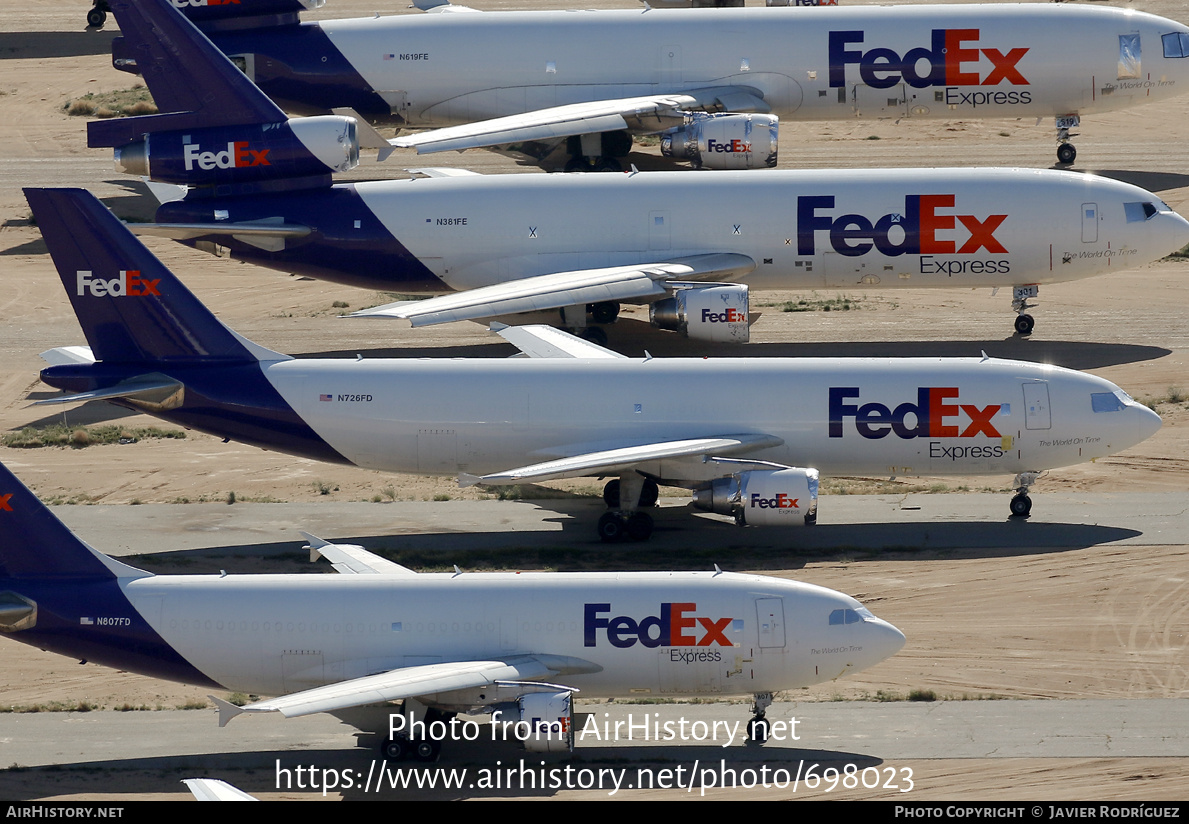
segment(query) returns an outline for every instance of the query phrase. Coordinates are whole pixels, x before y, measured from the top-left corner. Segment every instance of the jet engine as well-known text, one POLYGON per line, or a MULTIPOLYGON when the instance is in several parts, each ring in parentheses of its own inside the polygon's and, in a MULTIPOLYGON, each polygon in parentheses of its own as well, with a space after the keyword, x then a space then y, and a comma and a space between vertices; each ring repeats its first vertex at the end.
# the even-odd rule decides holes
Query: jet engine
POLYGON ((775 115, 722 113, 716 114, 697 113, 687 115, 685 124, 660 134, 662 156, 691 161, 694 168, 725 169, 744 169, 773 167, 777 166, 778 134, 778 119, 775 115))
POLYGON ((739 525, 769 525, 790 526, 811 525, 816 523, 819 477, 818 470, 811 468, 792 467, 778 470, 747 470, 726 478, 716 479, 709 487, 694 491, 693 503, 696 508, 720 514, 733 515, 739 525))
POLYGON ((527 750, 534 752, 557 752, 572 751, 574 742, 574 734, 572 710, 572 692, 540 692, 521 695, 514 704, 498 704, 493 713, 493 723, 501 727, 507 725, 508 737, 520 740, 527 750))
POLYGON ((139 140, 115 148, 116 169, 125 173, 149 177, 155 181, 196 186, 228 184, 332 174, 354 168, 360 161, 355 118, 327 115, 270 124, 163 131, 148 134, 139 140))
POLYGON ((720 342, 745 343, 749 341, 749 307, 747 286, 736 284, 707 284, 678 289, 672 297, 657 301, 650 305, 650 320, 653 327, 680 332, 693 339, 720 342))

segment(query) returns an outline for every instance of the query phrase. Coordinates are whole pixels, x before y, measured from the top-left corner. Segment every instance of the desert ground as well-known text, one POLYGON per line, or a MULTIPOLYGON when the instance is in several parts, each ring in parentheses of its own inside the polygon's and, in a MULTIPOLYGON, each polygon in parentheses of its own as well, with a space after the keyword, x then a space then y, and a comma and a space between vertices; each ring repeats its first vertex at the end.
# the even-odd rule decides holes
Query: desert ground
MULTIPOLYGON (((1089 546, 1060 552, 1030 552, 1026 546, 911 554, 798 553, 795 537, 773 536, 787 547, 788 564, 776 573, 847 591, 905 631, 911 641, 902 653, 855 678, 808 691, 797 700, 857 699, 885 692, 934 691, 939 697, 1189 699, 1189 665, 1186 648, 1189 547, 1153 541, 1142 547, 1089 546)), ((1041 289, 1032 338, 1012 336, 1009 294, 983 291, 855 291, 855 310, 782 313, 777 304, 801 294, 753 294, 756 321, 747 355, 988 355, 1053 363, 1097 373, 1156 405, 1165 427, 1150 440, 1116 457, 1044 475, 1032 491, 1041 518, 1046 491, 1175 493, 1188 493, 1189 387, 1189 259, 1177 258, 1102 277, 1041 289)), ((86 148, 85 118, 68 116, 63 107, 84 94, 128 88, 135 79, 110 67, 111 19, 103 31, 84 30, 85 3, 23 4, 0 2, 0 246, 0 433, 59 422, 70 426, 114 421, 129 429, 156 423, 107 405, 48 411, 29 404, 54 392, 38 381, 39 351, 84 341, 20 190, 26 186, 79 186, 95 192, 123 218, 148 219, 154 207, 143 185, 114 171, 109 151, 86 148)), ((0 459, 43 498, 60 506, 174 504, 180 508, 225 506, 231 492, 242 505, 294 502, 464 500, 491 497, 480 489, 459 490, 452 479, 403 476, 317 464, 189 432, 184 440, 143 439, 134 444, 26 449, 0 447, 0 459)), ((295 355, 508 357, 514 351, 475 323, 422 330, 340 319, 339 301, 354 309, 385 302, 385 296, 260 269, 149 238, 147 244, 233 329, 265 346, 295 355)), ((1049 168, 1055 157, 1051 122, 930 120, 782 124, 780 168, 1003 165, 1049 168)), ((934 799, 1186 799, 1188 751, 1179 759, 983 759, 918 763, 934 799)), ((1169 104, 1083 119, 1075 170, 1118 178, 1149 188, 1182 214, 1189 214, 1189 95, 1169 104)), ((0 706, 88 703, 109 711, 125 704, 170 707, 205 700, 205 691, 87 666, 9 642, 0 643, 0 706)), ((179 793, 156 794, 134 773, 126 790, 106 780, 100 789, 66 773, 0 771, 0 796, 27 799, 182 798, 179 793)), ((736 354, 647 329, 647 312, 636 309, 612 331, 611 345, 630 355, 736 354)), ((829 492, 882 493, 1005 490, 1011 478, 834 480, 829 492)), ((490 152, 436 155, 431 162, 495 174, 542 173, 490 152)), ((312 19, 408 12, 401 6, 330 0, 312 19)), ((427 161, 399 152, 381 166, 369 158, 350 178, 392 178, 427 161)), ((1185 7, 1174 0, 1145 0, 1120 5, 1184 20, 1185 7)), ((473 2, 484 9, 551 7, 549 0, 473 2)), ((594 480, 549 485, 573 496, 598 492, 594 480)), ((643 169, 657 164, 654 148, 632 157, 643 169)), ((601 0, 583 6, 627 7, 627 0, 601 0)), ((268 561, 255 561, 242 571, 274 569, 268 561)), ((592 532, 587 549, 594 562, 600 549, 592 532)), ((650 568, 643 548, 632 568, 650 568)))

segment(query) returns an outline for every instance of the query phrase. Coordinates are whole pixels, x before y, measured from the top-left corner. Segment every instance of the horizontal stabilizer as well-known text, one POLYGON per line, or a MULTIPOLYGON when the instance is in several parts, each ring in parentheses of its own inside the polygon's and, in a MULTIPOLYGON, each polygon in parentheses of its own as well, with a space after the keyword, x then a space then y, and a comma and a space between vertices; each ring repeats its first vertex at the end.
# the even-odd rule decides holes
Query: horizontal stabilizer
POLYGON ((51 365, 84 364, 94 364, 96 360, 89 346, 64 346, 44 351, 38 356, 51 365))
POLYGON ((126 398, 159 403, 183 388, 183 384, 162 374, 152 373, 121 382, 110 387, 72 394, 53 397, 36 401, 33 405, 80 403, 96 400, 111 400, 119 398, 126 398))
POLYGON ((309 544, 305 547, 311 551, 311 561, 315 561, 320 557, 325 557, 337 572, 345 574, 392 574, 407 575, 416 574, 413 570, 383 558, 357 545, 329 543, 309 533, 300 532, 309 544))
POLYGON ((239 223, 224 222, 204 223, 157 223, 127 224, 127 228, 135 235, 161 237, 177 240, 188 240, 213 235, 249 238, 299 238, 308 236, 312 231, 310 227, 301 224, 275 223, 256 221, 239 223))
POLYGON ((646 264, 571 271, 520 279, 416 302, 403 301, 356 312, 350 317, 381 317, 407 319, 416 327, 463 320, 470 320, 592 303, 656 299, 669 294, 668 281, 736 279, 754 271, 755 263, 749 256, 731 253, 717 253, 646 264))
POLYGON ((490 328, 494 332, 518 348, 527 356, 533 358, 617 359, 625 359, 626 356, 603 347, 556 328, 544 325, 510 326, 494 322, 490 328))
POLYGON ((643 444, 571 456, 484 476, 464 474, 459 476, 459 484, 463 487, 479 484, 488 485, 507 485, 525 482, 535 482, 594 475, 614 474, 633 469, 642 463, 693 457, 744 453, 781 446, 785 442, 781 438, 770 435, 736 435, 712 438, 703 438, 643 444))
POLYGON ((287 717, 295 717, 459 690, 487 686, 499 681, 520 680, 536 680, 553 676, 598 672, 602 667, 585 660, 560 656, 533 655, 511 657, 505 661, 493 660, 440 663, 404 668, 320 687, 289 695, 257 702, 235 709, 244 713, 280 712, 287 717))
POLYGON ((258 801, 258 799, 221 780, 202 778, 182 779, 183 781, 197 801, 258 801))

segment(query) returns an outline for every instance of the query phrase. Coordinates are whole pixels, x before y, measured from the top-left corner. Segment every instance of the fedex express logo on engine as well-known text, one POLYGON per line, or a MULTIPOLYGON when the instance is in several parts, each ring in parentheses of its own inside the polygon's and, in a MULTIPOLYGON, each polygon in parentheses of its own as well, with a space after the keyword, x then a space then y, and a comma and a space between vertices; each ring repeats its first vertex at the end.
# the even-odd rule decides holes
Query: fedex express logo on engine
POLYGON ((969 255, 984 249, 989 253, 1004 254, 1008 251, 995 236, 996 231, 1009 216, 1004 214, 980 218, 972 214, 955 214, 956 196, 952 194, 907 195, 903 212, 886 214, 874 219, 855 212, 834 217, 830 212, 835 206, 835 196, 799 196, 797 200, 797 232, 798 254, 810 256, 816 253, 816 233, 826 231, 833 251, 845 256, 861 256, 875 248, 886 256, 953 254, 969 255))
POLYGON ((702 323, 745 323, 747 319, 744 312, 736 308, 728 308, 721 312, 714 312, 713 310, 703 308, 701 314, 702 323))
POLYGON ((829 391, 829 438, 844 437, 844 425, 847 419, 853 419, 855 430, 866 439, 881 439, 892 433, 903 439, 973 437, 980 435, 997 439, 1002 437, 991 421, 1002 405, 994 404, 980 408, 976 405, 956 403, 960 390, 955 387, 919 387, 916 403, 908 401, 893 407, 877 402, 860 403, 850 401, 860 398, 859 387, 832 387, 829 391))
POLYGON ((196 164, 202 170, 239 168, 272 165, 267 157, 271 149, 255 150, 251 149, 247 141, 228 142, 226 151, 214 152, 204 152, 198 144, 187 144, 184 148, 184 157, 185 169, 190 172, 196 164))
POLYGON ((599 632, 603 631, 611 645, 618 648, 630 648, 638 642, 646 648, 667 647, 685 647, 734 646, 725 634, 733 619, 729 617, 716 619, 694 615, 697 609, 696 603, 661 603, 659 615, 647 617, 639 621, 629 616, 608 617, 612 606, 608 603, 584 604, 584 647, 596 647, 599 632))
POLYGON ((752 143, 737 138, 725 142, 716 140, 712 138, 707 138, 707 153, 746 153, 751 151, 752 147, 752 143))
MULTIPOLYGON (((1031 85, 1017 67, 1029 48, 1013 48, 1004 53, 998 49, 977 47, 980 37, 980 29, 933 29, 929 47, 922 46, 910 49, 902 55, 889 48, 849 48, 862 45, 866 34, 862 31, 831 31, 829 37, 830 87, 846 86, 846 66, 857 65, 862 83, 874 89, 888 89, 902 82, 917 89, 940 86, 995 86, 1005 82, 1018 86, 1031 85), (985 56, 991 71, 980 75, 979 65, 985 56)), ((994 102, 1021 102, 1014 99, 994 102)))
POLYGON ((140 270, 120 270, 118 277, 107 280, 93 277, 92 271, 76 271, 76 294, 81 297, 89 293, 92 297, 113 297, 130 296, 134 297, 154 295, 160 296, 159 287, 160 279, 142 279, 140 270))

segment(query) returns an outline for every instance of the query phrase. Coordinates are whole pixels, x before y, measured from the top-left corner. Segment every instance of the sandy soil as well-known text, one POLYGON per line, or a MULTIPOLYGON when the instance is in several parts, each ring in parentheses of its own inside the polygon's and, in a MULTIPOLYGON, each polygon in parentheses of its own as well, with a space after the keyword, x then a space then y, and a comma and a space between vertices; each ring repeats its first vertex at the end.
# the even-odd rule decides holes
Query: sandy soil
MULTIPOLYGON (((954 696, 991 693, 1010 697, 1188 697, 1184 610, 1189 552, 1184 546, 971 556, 819 562, 797 569, 796 577, 849 591, 910 633, 912 644, 899 656, 849 682, 812 691, 817 698, 920 688, 954 696), (1037 611, 1060 604, 1060 619, 1037 622, 1037 611), (956 601, 966 607, 957 615, 940 607, 956 601)), ((142 186, 113 172, 109 152, 85 148, 84 121, 64 114, 64 103, 89 91, 127 88, 131 79, 109 67, 109 32, 83 31, 84 4, 5 4, 0 26, 0 253, 6 285, 0 296, 0 430, 55 420, 153 425, 153 421, 103 406, 47 413, 28 404, 49 392, 37 379, 40 350, 83 341, 19 189, 27 185, 83 186, 97 193, 122 216, 147 218, 152 210, 142 186)), ((1167 398, 1170 388, 1189 390, 1189 296, 1184 286, 1189 263, 1169 260, 1135 270, 1043 290, 1032 340, 1011 337, 1010 296, 970 291, 904 291, 861 294, 858 312, 794 314, 768 309, 753 328, 753 355, 974 355, 980 351, 1086 369, 1115 381, 1137 397, 1167 398)), ((258 498, 318 503, 324 483, 338 500, 367 500, 392 486, 399 500, 484 494, 457 490, 451 479, 430 479, 324 466, 191 433, 184 441, 143 441, 134 445, 21 451, 0 447, 0 458, 45 498, 65 502, 135 503, 258 498)), ((504 356, 512 352, 476 325, 456 325, 426 332, 337 319, 336 300, 357 308, 383 301, 380 296, 216 259, 163 240, 148 243, 232 328, 265 345, 289 353, 504 356)), ((1050 165, 1053 152, 1051 125, 1017 122, 888 122, 786 125, 780 166, 1050 165)), ((1184 798, 1189 758, 1151 762, 1131 759, 921 764, 953 798, 1184 798)), ((1078 167, 1150 187, 1181 213, 1189 213, 1189 150, 1175 140, 1189 124, 1189 98, 1168 106, 1088 119, 1082 127, 1078 167)), ((3 645, 0 702, 13 705, 52 701, 174 706, 201 697, 201 691, 77 664, 14 644, 3 645)), ((1044 476, 1035 493, 1056 489, 1181 491, 1187 486, 1189 413, 1184 402, 1159 405, 1166 426, 1156 437, 1123 455, 1044 476)), ((692 351, 683 341, 624 321, 614 331, 612 343, 630 354, 647 348, 657 356, 692 351)), ((432 160, 491 173, 534 173, 492 153, 467 153, 432 160)), ((44 793, 75 798, 124 798, 124 790, 59 777, 44 793)), ((424 162, 398 155, 383 166, 368 162, 354 176, 383 178, 424 162)), ((333 0, 318 17, 370 15, 373 5, 333 0)), ((1127 6, 1183 18, 1184 8, 1171 0, 1151 0, 1127 6)), ((949 485, 1002 488, 1010 479, 945 479, 949 485)), ((34 774, 0 774, 0 796, 7 781, 30 782, 34 774)), ((133 776, 126 792, 144 798, 145 782, 133 776)), ((778 303, 785 295, 761 295, 758 303, 778 303)), ((482 7, 527 7, 511 0, 482 7)))

